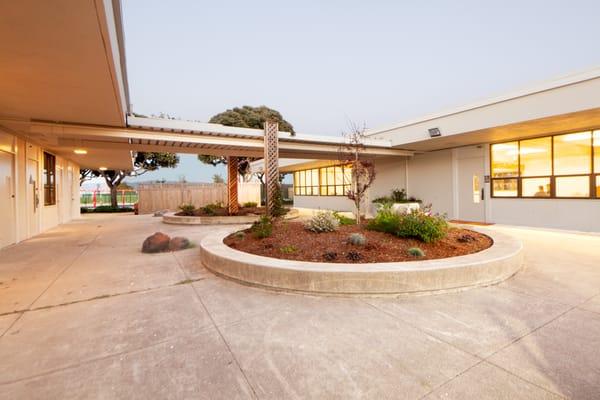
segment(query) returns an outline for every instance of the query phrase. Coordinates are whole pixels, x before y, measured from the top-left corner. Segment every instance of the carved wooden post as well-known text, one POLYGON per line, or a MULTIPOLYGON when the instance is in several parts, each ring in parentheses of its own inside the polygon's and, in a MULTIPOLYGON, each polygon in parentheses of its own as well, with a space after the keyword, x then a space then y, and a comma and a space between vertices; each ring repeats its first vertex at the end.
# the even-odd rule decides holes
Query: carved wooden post
POLYGON ((227 174, 228 196, 228 212, 231 216, 231 214, 235 214, 239 211, 238 200, 238 157, 227 157, 227 174))
POLYGON ((274 207, 274 197, 279 188, 278 150, 278 123, 273 121, 266 121, 264 129, 265 130, 264 145, 264 168, 266 199, 266 214, 271 217, 274 207))

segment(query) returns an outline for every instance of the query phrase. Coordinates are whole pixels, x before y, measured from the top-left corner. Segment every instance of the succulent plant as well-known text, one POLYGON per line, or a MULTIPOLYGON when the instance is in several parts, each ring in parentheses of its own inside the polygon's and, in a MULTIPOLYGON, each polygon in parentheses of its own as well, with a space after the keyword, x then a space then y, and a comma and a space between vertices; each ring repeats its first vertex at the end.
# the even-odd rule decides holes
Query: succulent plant
POLYGON ((357 246, 365 246, 367 243, 367 239, 363 234, 359 233, 354 233, 350 234, 347 240, 348 243, 357 246))
POLYGON ((417 247, 412 247, 407 250, 408 254, 414 257, 423 257, 425 256, 425 252, 421 249, 417 247))
POLYGON ((358 261, 362 259, 362 255, 358 252, 354 251, 351 251, 346 254, 346 258, 351 261, 358 261))
POLYGON ((318 233, 327 232, 332 232, 338 229, 339 225, 338 219, 330 212, 319 212, 311 218, 305 223, 305 228, 310 231, 318 233))

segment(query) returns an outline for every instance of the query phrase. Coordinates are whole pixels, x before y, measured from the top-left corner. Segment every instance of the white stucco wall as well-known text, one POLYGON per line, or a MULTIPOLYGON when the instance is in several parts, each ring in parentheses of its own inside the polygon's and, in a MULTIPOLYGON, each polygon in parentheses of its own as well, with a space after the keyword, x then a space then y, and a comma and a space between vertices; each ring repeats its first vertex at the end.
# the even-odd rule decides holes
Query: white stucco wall
POLYGON ((432 211, 443 214, 447 214, 449 218, 454 218, 453 172, 453 158, 451 150, 443 150, 429 153, 414 155, 408 162, 408 169, 407 192, 409 196, 414 196, 422 200, 424 204, 432 204, 432 211))
POLYGON ((584 199, 505 199, 493 198, 490 202, 490 222, 502 224, 516 225, 590 232, 600 232, 600 200, 584 199))
POLYGON ((297 208, 303 211, 312 210, 326 210, 348 212, 354 212, 354 207, 353 202, 344 196, 294 196, 294 208, 297 208))
POLYGON ((26 141, 7 132, 0 131, 0 151, 11 153, 13 157, 13 175, 11 180, 14 194, 11 217, 13 218, 11 226, 12 234, 15 243, 22 241, 53 227, 76 218, 80 216, 79 201, 79 166, 61 157, 56 157, 56 164, 57 172, 62 169, 62 182, 56 181, 61 187, 57 187, 57 204, 52 206, 44 206, 43 191, 43 153, 44 149, 26 141), (37 213, 32 214, 27 193, 30 184, 27 173, 27 159, 38 161, 36 181, 39 189, 39 207, 37 213))
POLYGON ((374 163, 375 164, 376 178, 369 192, 369 196, 371 200, 380 197, 390 195, 391 190, 398 189, 406 189, 406 166, 409 158, 404 157, 394 157, 392 158, 388 158, 376 159, 374 163))

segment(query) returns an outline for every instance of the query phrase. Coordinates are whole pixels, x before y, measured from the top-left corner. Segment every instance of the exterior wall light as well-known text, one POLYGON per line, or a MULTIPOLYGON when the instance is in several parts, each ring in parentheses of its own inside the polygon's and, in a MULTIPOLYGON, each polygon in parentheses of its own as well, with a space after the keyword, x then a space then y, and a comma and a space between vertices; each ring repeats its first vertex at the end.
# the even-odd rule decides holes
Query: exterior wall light
POLYGON ((430 137, 438 137, 442 136, 440 129, 436 127, 437 128, 432 128, 428 129, 428 130, 430 137))
POLYGON ((79 155, 83 155, 87 154, 87 150, 83 149, 76 149, 75 148, 74 153, 79 155))
POLYGON ((104 166, 98 168, 100 169, 98 170, 102 171, 106 171, 107 169, 107 167, 102 167, 104 166))

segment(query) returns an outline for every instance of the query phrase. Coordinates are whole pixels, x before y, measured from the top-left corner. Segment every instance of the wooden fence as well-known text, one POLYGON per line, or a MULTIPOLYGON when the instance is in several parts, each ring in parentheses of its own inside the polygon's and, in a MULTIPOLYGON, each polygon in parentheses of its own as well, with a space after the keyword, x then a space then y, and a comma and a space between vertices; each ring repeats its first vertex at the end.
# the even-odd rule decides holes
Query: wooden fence
MULTIPOLYGON (((158 183, 156 184, 140 184, 138 187, 138 209, 140 214, 147 214, 162 210, 167 210, 176 211, 181 204, 192 204, 197 207, 203 206, 213 203, 221 203, 227 206, 227 188, 226 184, 182 183, 158 183)), ((260 183, 254 182, 238 182, 238 201, 243 204, 250 201, 260 203, 260 183)))

